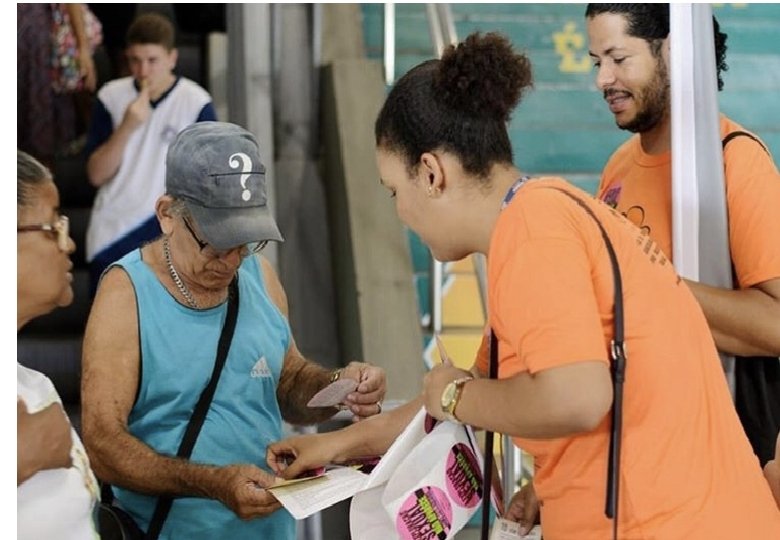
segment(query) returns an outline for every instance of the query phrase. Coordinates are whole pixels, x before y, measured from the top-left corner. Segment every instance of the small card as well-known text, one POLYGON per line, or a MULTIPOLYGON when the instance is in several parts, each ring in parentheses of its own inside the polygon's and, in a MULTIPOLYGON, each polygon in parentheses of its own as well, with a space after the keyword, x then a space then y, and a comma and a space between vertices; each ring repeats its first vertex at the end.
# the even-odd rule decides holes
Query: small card
POLYGON ((491 530, 490 540, 538 540, 540 537, 540 530, 538 526, 534 527, 529 533, 521 535, 521 524, 501 518, 496 518, 491 530))
POLYGON ((343 402, 348 395, 356 390, 358 382, 353 379, 346 378, 339 379, 325 387, 312 397, 307 404, 308 407, 331 407, 343 402))
POLYGON ((490 540, 520 540, 525 538, 525 534, 521 534, 521 524, 501 518, 496 518, 491 531, 490 540))

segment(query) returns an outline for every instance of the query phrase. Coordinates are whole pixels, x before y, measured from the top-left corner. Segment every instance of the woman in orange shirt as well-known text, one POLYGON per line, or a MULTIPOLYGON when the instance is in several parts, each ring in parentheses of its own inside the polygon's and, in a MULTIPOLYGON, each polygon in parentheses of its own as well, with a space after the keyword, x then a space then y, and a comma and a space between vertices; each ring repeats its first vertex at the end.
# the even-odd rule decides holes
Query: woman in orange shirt
MULTIPOLYGON (((507 130, 508 117, 532 82, 530 62, 498 34, 473 35, 441 57, 421 64, 401 78, 390 93, 376 121, 377 160, 382 184, 394 198, 399 218, 420 236, 439 261, 456 261, 472 253, 487 254, 489 323, 498 340, 499 379, 488 379, 487 338, 470 373, 448 365, 437 366, 426 375, 421 401, 430 415, 514 436, 516 444, 535 456, 534 484, 541 507, 542 529, 546 540, 605 540, 614 534, 604 509, 613 388, 608 351, 613 338, 615 291, 613 269, 599 223, 614 249, 621 275, 627 359, 622 412, 618 539, 780 538, 780 515, 736 415, 710 332, 697 302, 656 244, 612 209, 558 178, 528 178, 515 166, 507 130)), ((419 406, 419 401, 336 432, 292 439, 270 447, 269 462, 281 454, 294 454, 298 459, 283 474, 288 477, 309 466, 384 451, 419 406)))

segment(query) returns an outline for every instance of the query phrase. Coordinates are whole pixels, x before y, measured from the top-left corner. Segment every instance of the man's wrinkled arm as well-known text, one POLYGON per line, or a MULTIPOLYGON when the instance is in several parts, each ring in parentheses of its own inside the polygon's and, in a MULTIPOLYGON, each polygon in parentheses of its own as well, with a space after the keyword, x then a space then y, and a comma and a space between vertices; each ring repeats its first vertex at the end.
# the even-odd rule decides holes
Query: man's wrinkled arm
POLYGON ((134 402, 139 383, 139 338, 135 296, 129 279, 122 269, 114 268, 107 273, 102 280, 89 317, 85 334, 82 364, 82 422, 83 440, 96 475, 106 482, 144 493, 186 495, 220 498, 224 495, 224 482, 220 479, 220 468, 206 465, 196 465, 184 460, 161 455, 132 435, 128 429, 128 418, 134 402))
MULTIPOLYGON (((277 392, 277 398, 283 418, 289 423, 297 425, 304 425, 322 422, 330 418, 339 410, 335 407, 310 408, 306 405, 313 395, 330 383, 332 372, 313 362, 306 360, 297 348, 294 339, 291 335, 291 341, 285 356, 277 392)), ((266 290, 270 298, 284 317, 288 318, 289 312, 286 294, 276 273, 271 265, 265 258, 258 256, 258 260, 261 266, 266 290)))
POLYGON ((330 418, 339 410, 335 407, 320 407, 310 408, 306 405, 313 395, 329 384, 332 372, 311 361, 304 359, 293 342, 284 361, 284 365, 277 390, 277 397, 283 418, 288 422, 295 425, 304 425, 322 422, 330 418))

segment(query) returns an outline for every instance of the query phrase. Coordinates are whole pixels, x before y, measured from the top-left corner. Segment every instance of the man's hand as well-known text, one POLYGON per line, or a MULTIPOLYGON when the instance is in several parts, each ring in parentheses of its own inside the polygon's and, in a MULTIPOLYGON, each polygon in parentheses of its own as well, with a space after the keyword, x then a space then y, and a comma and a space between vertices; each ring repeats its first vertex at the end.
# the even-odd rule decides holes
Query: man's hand
POLYGON ((40 471, 49 469, 66 468, 72 466, 70 452, 72 445, 71 425, 61 405, 56 402, 36 413, 29 414, 25 402, 21 399, 17 399, 17 486, 40 471))
POLYGON ((521 527, 521 535, 526 535, 538 521, 539 507, 532 481, 521 488, 512 498, 504 515, 505 519, 520 523, 521 527))
POLYGON ((146 122, 150 116, 152 111, 149 92, 149 84, 147 80, 142 80, 140 83, 140 91, 138 97, 130 103, 124 114, 123 123, 133 130, 138 128, 146 122))
POLYGON ((278 475, 286 479, 295 478, 306 471, 327 465, 334 462, 339 454, 337 446, 338 438, 337 432, 294 436, 268 445, 266 458, 268 466, 278 475))
POLYGON ((382 368, 365 363, 351 362, 341 371, 341 377, 353 379, 359 383, 356 391, 348 395, 343 404, 357 417, 363 418, 381 413, 381 403, 386 391, 386 377, 385 372, 382 368))
POLYGON ((275 477, 253 465, 231 465, 219 469, 220 485, 215 497, 231 509, 241 519, 248 520, 253 518, 266 516, 281 508, 281 505, 266 488, 274 485, 275 477))

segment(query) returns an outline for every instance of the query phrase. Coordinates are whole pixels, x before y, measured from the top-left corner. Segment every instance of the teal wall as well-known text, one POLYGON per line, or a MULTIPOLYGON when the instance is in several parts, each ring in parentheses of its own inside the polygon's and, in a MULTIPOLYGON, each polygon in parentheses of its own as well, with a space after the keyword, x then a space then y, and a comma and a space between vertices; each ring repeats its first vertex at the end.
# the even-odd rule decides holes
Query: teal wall
MULTIPOLYGON (((589 191, 595 188, 601 168, 613 150, 627 137, 627 133, 616 128, 611 115, 595 88, 591 63, 588 57, 584 18, 585 4, 451 4, 458 36, 463 37, 474 31, 498 31, 508 36, 519 50, 524 50, 532 60, 535 71, 535 88, 524 100, 513 117, 510 127, 516 162, 522 169, 533 174, 560 174, 589 191)), ((714 4, 714 11, 727 37, 729 71, 724 73, 725 89, 720 95, 721 110, 763 138, 775 155, 780 155, 780 4, 714 4)), ((411 67, 433 55, 424 4, 396 4, 396 76, 400 76, 411 67)), ((363 4, 364 28, 369 56, 382 59, 383 4, 363 4)))
MULTIPOLYGON (((474 31, 498 31, 508 36, 519 50, 525 51, 533 62, 535 73, 535 86, 517 110, 509 127, 516 163, 523 171, 532 174, 560 175, 590 192, 595 191, 601 169, 610 155, 629 134, 615 127, 613 119, 595 86, 591 62, 587 54, 587 38, 584 21, 585 4, 450 4, 460 39, 474 31)), ((780 155, 780 4, 713 4, 715 13, 727 38, 729 70, 723 74, 725 89, 719 95, 721 111, 761 137, 776 157, 780 155)), ((396 4, 396 78, 418 63, 433 56, 424 4, 396 4)), ((369 56, 381 61, 383 49, 383 4, 362 4, 366 45, 369 56)), ((427 291, 429 276, 430 254, 414 234, 409 234, 422 315, 428 313, 427 291)))

